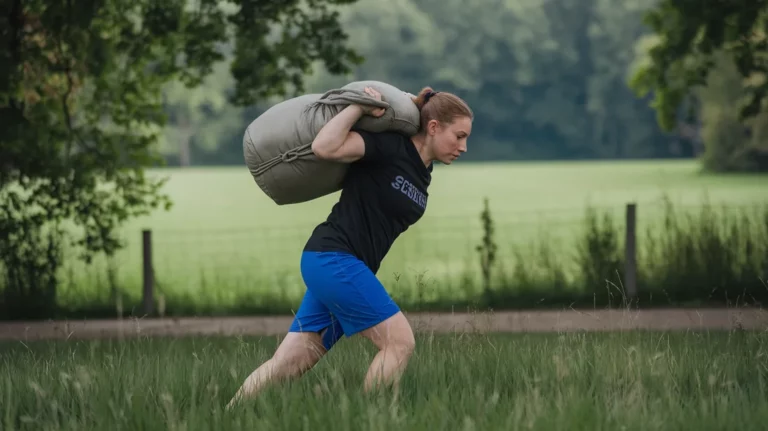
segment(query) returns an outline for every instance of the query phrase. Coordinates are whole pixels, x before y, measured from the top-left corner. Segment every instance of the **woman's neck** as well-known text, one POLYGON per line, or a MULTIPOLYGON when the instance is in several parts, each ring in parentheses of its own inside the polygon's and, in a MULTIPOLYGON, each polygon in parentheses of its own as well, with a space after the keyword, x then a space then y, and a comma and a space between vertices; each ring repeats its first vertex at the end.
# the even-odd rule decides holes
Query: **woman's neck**
POLYGON ((427 168, 431 164, 434 159, 433 155, 426 143, 426 138, 424 134, 418 134, 411 137, 411 140, 425 165, 427 168))

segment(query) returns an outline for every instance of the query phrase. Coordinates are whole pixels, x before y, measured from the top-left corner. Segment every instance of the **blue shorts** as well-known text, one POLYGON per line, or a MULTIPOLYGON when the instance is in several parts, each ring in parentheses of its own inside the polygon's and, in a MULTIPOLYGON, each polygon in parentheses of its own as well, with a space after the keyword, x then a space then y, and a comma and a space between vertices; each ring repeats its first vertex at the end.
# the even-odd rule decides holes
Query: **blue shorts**
POLYGON ((327 351, 344 335, 348 337, 376 325, 399 312, 400 308, 392 299, 376 276, 364 263, 351 254, 340 252, 312 252, 304 251, 301 260, 301 275, 307 287, 305 295, 289 330, 291 332, 322 332, 324 345, 327 351))

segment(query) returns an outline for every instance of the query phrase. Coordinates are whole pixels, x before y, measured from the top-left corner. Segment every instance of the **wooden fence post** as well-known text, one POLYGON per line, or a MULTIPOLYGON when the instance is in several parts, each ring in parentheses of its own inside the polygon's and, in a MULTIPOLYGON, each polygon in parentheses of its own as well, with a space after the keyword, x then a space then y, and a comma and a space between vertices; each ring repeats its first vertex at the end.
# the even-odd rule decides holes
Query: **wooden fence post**
POLYGON ((154 278, 152 260, 152 231, 147 229, 142 231, 143 247, 143 311, 145 315, 152 315, 154 308, 154 278))
POLYGON ((630 203, 626 205, 626 224, 625 241, 625 266, 624 283, 627 296, 629 300, 636 298, 637 294, 637 265, 636 242, 636 203, 630 203))

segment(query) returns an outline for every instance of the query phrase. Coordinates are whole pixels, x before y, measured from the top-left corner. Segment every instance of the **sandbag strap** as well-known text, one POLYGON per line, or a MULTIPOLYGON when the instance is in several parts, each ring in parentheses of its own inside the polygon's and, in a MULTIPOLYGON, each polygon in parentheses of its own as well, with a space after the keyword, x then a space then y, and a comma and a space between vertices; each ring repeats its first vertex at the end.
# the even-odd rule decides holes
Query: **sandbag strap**
POLYGON ((289 163, 301 157, 313 154, 310 143, 283 153, 259 165, 252 173, 255 176, 259 176, 268 170, 282 162, 289 163))
POLYGON ((360 104, 380 108, 389 108, 390 104, 382 100, 376 100, 363 91, 348 89, 334 89, 326 92, 318 100, 314 102, 315 104, 334 105, 360 104))

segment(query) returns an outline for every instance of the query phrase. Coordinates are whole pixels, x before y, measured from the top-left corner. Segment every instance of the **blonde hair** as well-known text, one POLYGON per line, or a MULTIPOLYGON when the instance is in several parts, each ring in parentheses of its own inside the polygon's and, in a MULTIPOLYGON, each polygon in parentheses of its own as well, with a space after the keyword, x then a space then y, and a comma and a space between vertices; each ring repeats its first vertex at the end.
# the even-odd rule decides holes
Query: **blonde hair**
POLYGON ((444 124, 449 124, 453 122, 456 117, 468 117, 473 120, 473 113, 466 102, 454 94, 445 92, 436 92, 430 87, 425 87, 412 99, 420 111, 420 130, 425 130, 428 123, 432 120, 436 120, 444 124))

